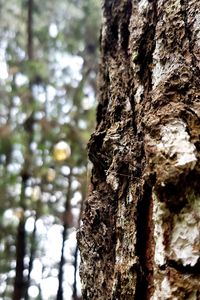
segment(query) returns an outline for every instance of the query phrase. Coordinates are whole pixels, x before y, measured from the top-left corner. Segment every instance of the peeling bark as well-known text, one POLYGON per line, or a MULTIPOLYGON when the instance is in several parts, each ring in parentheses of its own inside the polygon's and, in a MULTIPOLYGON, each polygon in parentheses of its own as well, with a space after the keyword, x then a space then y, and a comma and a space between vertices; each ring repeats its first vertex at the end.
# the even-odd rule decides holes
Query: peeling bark
POLYGON ((198 186, 200 176, 200 100, 200 88, 199 84, 200 70, 200 0, 140 0, 128 0, 114 1, 108 0, 103 2, 103 21, 101 35, 101 59, 98 82, 99 87, 98 94, 97 127, 89 143, 89 157, 93 164, 90 193, 85 205, 82 220, 83 224, 78 234, 79 245, 82 260, 80 271, 83 284, 83 299, 130 300, 200 299, 200 258, 200 194, 198 186))

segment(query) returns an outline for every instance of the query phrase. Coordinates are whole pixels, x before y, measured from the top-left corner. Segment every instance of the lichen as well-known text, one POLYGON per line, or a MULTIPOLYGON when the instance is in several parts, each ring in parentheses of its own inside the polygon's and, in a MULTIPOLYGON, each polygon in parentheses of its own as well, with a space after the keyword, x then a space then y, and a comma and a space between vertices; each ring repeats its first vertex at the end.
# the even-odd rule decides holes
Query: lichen
MULTIPOLYGON (((155 289, 153 296, 152 295, 151 300, 168 300, 172 299, 170 283, 167 277, 164 277, 164 278, 161 283, 159 282, 155 282, 157 283, 155 289)), ((177 298, 173 297, 173 300, 178 300, 177 298)))
POLYGON ((138 4, 139 6, 139 13, 143 13, 147 8, 149 4, 149 1, 147 0, 141 0, 141 2, 140 0, 138 4))
POLYGON ((153 62, 155 63, 154 66, 153 70, 152 71, 152 79, 153 87, 154 89, 157 85, 158 87, 158 85, 162 79, 163 73, 165 76, 165 70, 166 66, 164 69, 164 67, 158 60, 157 62, 153 62))
POLYGON ((119 183, 118 180, 115 175, 111 172, 107 175, 106 180, 106 182, 110 185, 113 190, 113 191, 117 191, 118 187, 119 187, 119 183))
POLYGON ((171 236, 170 247, 170 258, 180 263, 184 266, 188 265, 193 266, 196 264, 200 256, 200 198, 197 197, 193 199, 193 196, 188 205, 182 209, 180 213, 174 216, 174 226, 172 230, 171 236))
POLYGON ((143 85, 139 85, 136 92, 135 96, 135 100, 137 104, 139 104, 141 100, 141 97, 144 92, 144 86, 143 85))
POLYGON ((153 212, 154 232, 155 248, 154 259, 155 263, 160 266, 164 265, 166 263, 166 259, 164 243, 164 222, 163 218, 164 216, 166 217, 168 213, 166 206, 167 205, 163 202, 162 201, 161 203, 153 191, 152 198, 153 196, 153 212))
POLYGON ((190 142, 190 137, 186 130, 186 126, 183 121, 179 120, 175 120, 161 127, 161 142, 157 145, 157 149, 170 157, 172 157, 176 156, 176 162, 175 166, 183 166, 187 164, 187 166, 191 169, 193 169, 197 161, 196 154, 196 149, 194 145, 190 142))

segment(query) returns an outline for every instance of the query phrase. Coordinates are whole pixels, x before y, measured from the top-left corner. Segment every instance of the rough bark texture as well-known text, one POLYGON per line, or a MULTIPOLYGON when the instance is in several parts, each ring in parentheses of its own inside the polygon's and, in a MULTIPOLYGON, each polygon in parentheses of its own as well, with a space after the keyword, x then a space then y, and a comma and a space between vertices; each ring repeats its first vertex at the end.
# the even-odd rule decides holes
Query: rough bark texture
POLYGON ((103 4, 103 21, 101 35, 101 59, 99 75, 99 103, 97 113, 97 127, 89 143, 89 157, 93 164, 90 193, 86 202, 82 219, 83 223, 78 235, 82 261, 80 270, 83 284, 83 298, 92 300, 111 299, 134 300, 200 299, 200 262, 199 258, 200 246, 200 192, 199 188, 200 168, 199 158, 200 154, 200 84, 200 0, 140 0, 106 0, 103 4))

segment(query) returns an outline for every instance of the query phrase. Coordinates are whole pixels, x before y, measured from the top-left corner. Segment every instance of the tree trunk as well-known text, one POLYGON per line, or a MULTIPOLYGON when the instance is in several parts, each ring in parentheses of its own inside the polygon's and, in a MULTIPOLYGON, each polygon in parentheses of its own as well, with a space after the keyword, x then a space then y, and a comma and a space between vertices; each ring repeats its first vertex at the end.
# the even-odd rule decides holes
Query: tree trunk
POLYGON ((23 272, 24 272, 24 259, 26 252, 26 238, 25 225, 25 221, 24 216, 22 216, 18 226, 18 228, 16 240, 16 273, 14 283, 14 285, 13 300, 17 300, 24 299, 24 297, 26 289, 26 283, 23 272))
POLYGON ((65 258, 64 254, 66 238, 67 238, 67 233, 68 229, 72 226, 72 220, 73 218, 71 208, 72 185, 72 170, 70 167, 70 172, 68 176, 68 185, 65 206, 65 211, 63 217, 63 225, 62 240, 61 255, 59 264, 58 281, 58 288, 57 293, 56 300, 62 300, 64 299, 63 290, 63 282, 64 272, 65 258))
POLYGON ((24 298, 25 300, 29 300, 29 296, 28 292, 29 288, 31 285, 31 273, 33 269, 33 265, 35 257, 37 244, 37 225, 36 227, 38 217, 36 212, 36 214, 34 222, 34 226, 32 234, 30 240, 30 253, 28 269, 28 273, 26 283, 26 289, 24 298))
MULTIPOLYGON (((27 279, 24 274, 25 266, 24 261, 26 254, 26 232, 25 227, 26 219, 24 215, 27 208, 25 192, 27 185, 28 181, 31 176, 30 171, 32 151, 31 148, 31 144, 33 141, 34 118, 32 113, 25 122, 24 127, 26 131, 28 136, 26 155, 24 162, 23 168, 21 174, 21 180, 22 180, 20 205, 23 211, 23 213, 20 219, 17 231, 16 242, 16 273, 14 283, 13 300, 20 300, 28 297, 28 290, 30 278, 29 279, 30 273, 27 279)), ((27 5, 28 5, 27 10, 27 60, 30 62, 33 58, 33 0, 28 0, 27 5)), ((33 106, 33 98, 32 93, 33 83, 29 79, 29 90, 30 94, 28 100, 30 106, 33 106)), ((30 257, 30 264, 33 263, 30 257)), ((28 268, 32 268, 31 264, 28 268)))
POLYGON ((83 224, 78 234, 82 262, 80 271, 83 284, 83 299, 159 300, 172 299, 200 299, 200 262, 199 258, 200 248, 200 201, 199 182, 200 166, 199 162, 200 150, 199 136, 200 130, 200 87, 199 83, 200 73, 200 0, 194 0, 140 0, 125 0, 117 1, 106 0, 103 5, 103 21, 101 35, 101 58, 99 76, 97 127, 89 143, 89 157, 93 164, 90 193, 85 205, 82 220, 83 224))

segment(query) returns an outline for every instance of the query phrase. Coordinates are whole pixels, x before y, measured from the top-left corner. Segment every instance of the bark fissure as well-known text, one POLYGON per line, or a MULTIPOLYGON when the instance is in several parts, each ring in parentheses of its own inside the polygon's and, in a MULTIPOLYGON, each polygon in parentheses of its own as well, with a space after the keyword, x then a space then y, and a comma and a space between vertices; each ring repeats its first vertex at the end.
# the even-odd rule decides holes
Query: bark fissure
POLYGON ((153 204, 151 195, 152 193, 152 188, 148 185, 144 187, 144 192, 143 199, 139 200, 137 210, 138 214, 137 219, 137 228, 136 226, 137 234, 136 254, 139 259, 139 265, 138 276, 136 285, 135 300, 141 300, 150 299, 151 294, 150 293, 153 286, 153 263, 154 265, 153 258, 154 246, 153 231, 152 208, 152 204, 153 204))
POLYGON ((168 260, 166 265, 165 268, 170 267, 175 269, 182 274, 199 275, 200 273, 200 259, 194 266, 188 265, 184 266, 176 261, 170 260, 168 260))
POLYGON ((140 80, 143 85, 147 87, 145 90, 146 92, 146 97, 152 88, 152 66, 151 66, 153 59, 153 53, 156 45, 155 40, 155 33, 157 21, 157 14, 156 1, 153 1, 153 14, 148 17, 150 24, 147 24, 141 37, 138 52, 139 54, 136 60, 136 62, 140 65, 139 76, 140 80))
POLYGON ((124 17, 120 25, 120 31, 121 43, 121 47, 124 51, 126 56, 128 57, 129 55, 128 51, 129 41, 130 34, 129 27, 130 19, 132 11, 132 1, 130 0, 128 0, 126 4, 125 2, 124 9, 124 13, 123 11, 124 17))
MULTIPOLYGON (((153 258, 154 248, 153 225, 154 227, 153 220, 152 209, 153 205, 152 194, 152 187, 155 180, 152 175, 144 184, 142 198, 138 199, 137 212, 136 233, 137 231, 136 254, 139 260, 139 265, 137 273, 137 279, 135 295, 135 300, 144 300, 151 298, 153 290, 153 267, 154 263, 153 258)), ((142 86, 144 86, 144 89, 142 101, 145 103, 152 102, 151 98, 152 82, 152 70, 153 54, 156 46, 156 42, 155 38, 157 22, 157 1, 151 1, 152 8, 149 11, 147 17, 147 22, 139 41, 138 55, 135 61, 140 67, 138 75, 142 86)), ((145 151, 141 149, 141 168, 145 163, 144 156, 145 151)), ((144 132, 143 125, 139 124, 136 132, 144 132)), ((140 133, 139 136, 140 140, 144 142, 144 135, 140 133)), ((136 116, 136 125, 137 123, 138 113, 137 111, 136 116)), ((142 172, 143 175, 144 170, 142 172)))
POLYGON ((200 70, 196 62, 196 59, 193 50, 194 45, 193 43, 191 31, 190 27, 188 23, 188 13, 187 15, 188 7, 188 0, 181 0, 182 10, 183 19, 185 27, 185 34, 187 38, 189 43, 188 48, 189 48, 189 52, 191 55, 192 60, 192 64, 193 72, 197 73, 194 75, 196 76, 200 76, 200 70))

